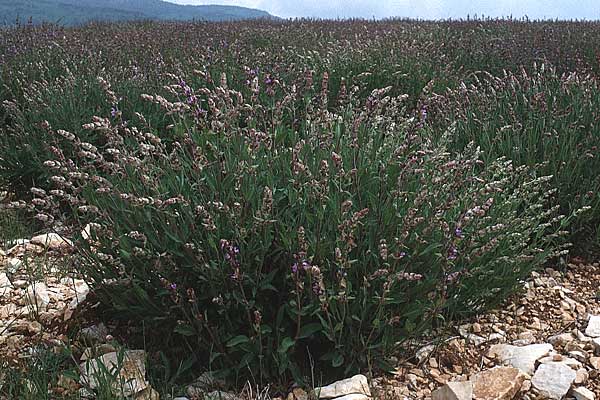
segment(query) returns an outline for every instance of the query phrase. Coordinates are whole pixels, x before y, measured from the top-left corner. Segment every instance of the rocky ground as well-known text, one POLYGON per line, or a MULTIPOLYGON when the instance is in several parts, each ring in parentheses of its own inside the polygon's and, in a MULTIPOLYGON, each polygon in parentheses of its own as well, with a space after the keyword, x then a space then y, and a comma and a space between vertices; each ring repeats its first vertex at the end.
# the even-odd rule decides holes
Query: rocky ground
POLYGON ((593 399, 600 395, 600 287, 600 263, 587 264, 576 259, 562 272, 548 268, 541 274, 535 273, 525 285, 525 292, 513 298, 501 309, 455 328, 455 335, 419 349, 414 363, 404 363, 393 378, 385 377, 374 379, 372 384, 382 396, 389 392, 392 398, 439 399, 560 399, 564 398, 593 399))
MULTIPOLYGON (((525 285, 525 290, 496 311, 454 328, 449 334, 439 335, 435 340, 419 347, 415 357, 397 361, 398 367, 394 374, 380 377, 355 376, 308 393, 297 387, 284 400, 303 400, 316 397, 341 400, 398 399, 466 400, 543 399, 562 399, 593 400, 600 395, 600 264, 575 259, 562 270, 547 269, 542 273, 535 273, 525 285)), ((75 275, 67 273, 69 266, 61 264, 71 247, 71 242, 51 233, 16 242, 12 248, 0 254, 0 315, 0 359, 18 361, 35 355, 36 346, 66 346, 68 322, 89 293, 89 287, 75 275)), ((120 375, 127 382, 126 394, 137 400, 160 398, 147 381, 145 366, 145 353, 140 350, 127 350, 120 361, 116 348, 110 344, 110 332, 101 322, 79 330, 73 354, 80 366, 81 380, 62 379, 59 387, 49 389, 58 394, 75 390, 84 396, 99 383, 94 374, 99 369, 98 365, 113 365, 119 362, 125 362, 120 375)), ((204 374, 186 388, 187 396, 176 399, 238 399, 242 397, 269 398, 264 394, 236 395, 221 391, 219 383, 208 374, 204 374)))

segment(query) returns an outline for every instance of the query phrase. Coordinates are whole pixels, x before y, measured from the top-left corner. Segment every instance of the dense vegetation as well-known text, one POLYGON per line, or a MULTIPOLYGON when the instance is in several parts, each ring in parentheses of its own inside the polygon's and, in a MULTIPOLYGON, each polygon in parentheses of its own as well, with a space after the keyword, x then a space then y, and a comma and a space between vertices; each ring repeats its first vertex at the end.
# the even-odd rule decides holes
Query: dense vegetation
POLYGON ((77 25, 93 21, 167 20, 225 21, 260 18, 274 18, 264 11, 235 6, 207 5, 194 6, 188 5, 180 5, 160 0, 107 0, 99 2, 92 0, 0 0, 0 25, 11 25, 18 21, 22 23, 28 22, 37 23, 48 22, 66 26, 77 25))
POLYGON ((240 23, 163 23, 97 24, 74 29, 29 26, 6 30, 0 35, 1 97, 0 177, 12 196, 4 207, 23 209, 42 226, 59 223, 74 233, 90 223, 92 239, 78 238, 79 270, 94 287, 96 296, 119 317, 154 329, 173 358, 186 354, 194 362, 231 376, 284 382, 289 376, 301 381, 314 362, 336 373, 386 367, 386 361, 402 341, 453 318, 467 317, 501 301, 534 269, 566 253, 575 232, 595 232, 600 216, 598 59, 600 32, 596 23, 497 21, 439 22, 367 21, 256 21, 240 23))

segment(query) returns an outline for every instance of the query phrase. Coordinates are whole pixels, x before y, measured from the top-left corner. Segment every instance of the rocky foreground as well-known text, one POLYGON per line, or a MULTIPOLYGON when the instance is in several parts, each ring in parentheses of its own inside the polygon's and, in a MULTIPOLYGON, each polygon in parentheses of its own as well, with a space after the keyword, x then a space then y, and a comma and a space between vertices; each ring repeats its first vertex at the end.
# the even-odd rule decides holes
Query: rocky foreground
MULTIPOLYGON (((509 301, 500 309, 454 328, 450 335, 440 333, 429 343, 423 343, 417 347, 416 356, 398 357, 394 374, 378 377, 356 376, 308 391, 296 387, 291 389, 285 400, 307 400, 313 398, 343 400, 408 399, 457 400, 564 399, 591 400, 600 397, 600 263, 590 264, 576 259, 562 271, 550 269, 532 275, 523 292, 509 301)), ((13 247, 0 253, 0 341, 0 357, 11 362, 35 356, 38 346, 66 346, 66 324, 89 293, 89 287, 62 262, 73 246, 70 242, 54 233, 15 242, 13 247)), ((150 385, 146 376, 146 353, 141 350, 117 350, 113 344, 109 330, 101 321, 81 328, 75 345, 80 369, 80 381, 66 378, 59 380, 59 387, 49 389, 57 395, 77 392, 83 397, 93 398, 91 391, 100 384, 96 376, 101 364, 108 367, 123 363, 119 375, 126 384, 119 388, 130 398, 137 400, 159 400, 159 395, 150 385)), ((186 397, 175 397, 179 400, 265 398, 253 393, 234 394, 224 391, 224 384, 205 372, 185 389, 186 397)))

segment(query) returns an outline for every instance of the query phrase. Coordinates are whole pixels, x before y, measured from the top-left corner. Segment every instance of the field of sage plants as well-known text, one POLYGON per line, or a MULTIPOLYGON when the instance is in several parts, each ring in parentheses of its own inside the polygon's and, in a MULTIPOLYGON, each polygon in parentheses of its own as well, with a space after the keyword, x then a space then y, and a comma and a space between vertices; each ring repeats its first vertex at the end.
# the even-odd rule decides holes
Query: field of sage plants
POLYGON ((336 377, 359 371, 384 370, 406 340, 453 320, 469 317, 503 301, 532 270, 569 258, 569 251, 596 251, 600 218, 600 86, 600 24, 588 22, 473 21, 452 22, 300 20, 223 23, 159 23, 95 24, 69 29, 53 26, 21 26, 0 31, 0 180, 7 194, 2 209, 17 216, 33 231, 57 231, 76 240, 75 263, 106 315, 143 329, 148 348, 176 365, 183 360, 198 370, 209 369, 232 381, 301 382, 316 368, 336 377), (78 234, 88 225, 90 239, 78 234))

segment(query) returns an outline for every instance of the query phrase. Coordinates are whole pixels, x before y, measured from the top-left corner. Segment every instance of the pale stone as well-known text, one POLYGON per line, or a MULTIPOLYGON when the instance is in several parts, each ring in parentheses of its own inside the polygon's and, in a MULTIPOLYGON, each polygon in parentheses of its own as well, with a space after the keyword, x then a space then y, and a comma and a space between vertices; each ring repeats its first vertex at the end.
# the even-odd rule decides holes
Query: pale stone
POLYGON ((12 246, 6 252, 7 255, 10 255, 18 251, 21 247, 26 245, 30 243, 28 239, 17 239, 19 240, 12 241, 7 245, 12 246))
POLYGON ((421 348, 416 352, 415 357, 417 360, 419 364, 420 364, 430 357, 430 356, 433 352, 435 350, 435 346, 433 345, 428 345, 421 348))
POLYGON ((590 365, 595 369, 600 371, 600 357, 591 357, 589 360, 590 365))
POLYGON ((0 272, 0 296, 8 296, 9 294, 13 289, 14 288, 7 276, 6 273, 2 272, 1 274, 0 272))
POLYGON ((473 395, 473 386, 471 382, 467 381, 465 382, 449 382, 443 386, 432 392, 432 400, 471 400, 473 395))
POLYGON ((204 395, 203 399, 206 400, 240 400, 240 398, 236 395, 232 393, 220 391, 214 391, 204 395))
POLYGON ((587 327, 585 331, 585 335, 589 337, 595 338, 599 338, 600 336, 600 315, 591 315, 588 321, 588 323, 587 327))
POLYGON ((16 258, 9 258, 6 262, 6 269, 9 274, 13 274, 17 272, 19 270, 23 263, 20 259, 16 258))
POLYGON ((493 333, 489 335, 486 341, 487 342, 505 342, 506 340, 506 336, 505 334, 497 333, 493 333))
POLYGON ((112 352, 117 352, 113 345, 106 344, 101 344, 93 348, 88 347, 84 350, 80 358, 81 362, 112 352))
POLYGON ((149 386, 143 390, 138 393, 134 395, 134 400, 160 400, 160 396, 158 392, 151 387, 149 386))
POLYGON ((532 386, 543 396, 548 399, 561 400, 569 391, 576 377, 576 372, 565 364, 559 363, 551 363, 549 364, 543 364, 538 367, 532 379, 532 386))
POLYGON ((69 240, 56 233, 47 233, 49 234, 44 234, 33 237, 30 242, 33 244, 41 246, 47 249, 56 250, 62 250, 70 248, 73 246, 73 243, 69 240))
POLYGON ((517 368, 511 367, 497 367, 481 372, 470 378, 473 384, 473 400, 512 400, 520 390, 527 377, 522 371, 517 368))
POLYGON ((345 395, 337 398, 334 400, 370 400, 370 397, 363 394, 348 394, 350 395, 345 395))
POLYGON ((16 305, 12 303, 9 303, 3 306, 0 306, 0 319, 6 319, 10 316, 12 316, 16 313, 17 309, 16 305))
POLYGON ((463 337, 467 342, 468 343, 472 343, 476 346, 480 346, 488 341, 484 338, 478 335, 470 333, 466 333, 463 337))
POLYGON ((308 393, 301 388, 297 387, 296 387, 288 394, 287 399, 288 400, 308 400, 309 398, 308 393))
POLYGON ((67 307, 71 310, 76 309, 78 305, 82 303, 86 299, 88 294, 89 294, 90 290, 89 286, 82 280, 74 280, 75 296, 67 307))
POLYGON ((505 365, 509 365, 519 369, 523 372, 529 375, 532 375, 535 369, 535 364, 537 360, 547 355, 554 347, 550 344, 534 344, 520 347, 504 344, 498 344, 491 347, 488 356, 493 358, 496 357, 505 365))
POLYGON ((87 241, 92 238, 92 224, 88 223, 84 228, 81 233, 82 238, 86 241, 87 241))
POLYGON ((552 344, 554 346, 563 346, 572 341, 575 340, 575 336, 571 333, 562 333, 564 334, 555 335, 548 338, 548 343, 552 344))
POLYGON ((39 255, 43 253, 45 251, 45 247, 42 246, 37 244, 29 243, 25 245, 23 250, 23 254, 27 253, 31 253, 35 255, 39 255))
POLYGON ((12 283, 14 287, 20 289, 25 288, 28 284, 29 282, 23 279, 16 279, 18 280, 14 280, 12 283))
POLYGON ((26 297, 27 303, 37 312, 42 312, 47 310, 50 300, 48 288, 45 284, 40 282, 36 282, 29 285, 26 291, 27 292, 26 297))
POLYGON ((42 325, 37 321, 29 321, 27 324, 27 331, 31 334, 37 334, 41 332, 42 330, 42 325))
POLYGON ((577 400, 595 400, 595 394, 590 390, 584 387, 577 387, 579 388, 575 388, 571 391, 571 395, 577 400))
POLYGON ((517 346, 523 346, 535 343, 537 339, 534 334, 530 331, 526 331, 519 334, 517 340, 513 341, 513 344, 517 346))
POLYGON ((212 372, 208 371, 203 373, 199 377, 194 380, 194 382, 187 386, 186 390, 186 394, 191 397, 201 397, 206 393, 213 390, 221 388, 226 384, 224 382, 216 378, 212 372))
POLYGON ((83 340, 90 342, 104 342, 109 333, 107 327, 102 323, 101 323, 87 327, 80 330, 80 335, 83 340))
POLYGON ((582 362, 586 362, 587 358, 588 358, 586 353, 582 351, 574 350, 573 351, 569 351, 568 354, 569 356, 582 362))
POLYGON ((315 391, 318 395, 319 399, 332 399, 350 394, 363 394, 370 397, 371 395, 367 379, 364 375, 359 374, 349 378, 335 382, 329 385, 315 389, 315 391))
POLYGON ((581 368, 576 371, 576 378, 574 382, 575 384, 580 385, 587 383, 588 379, 589 379, 589 375, 586 369, 582 368, 581 368))
POLYGON ((117 380, 113 384, 114 393, 120 393, 119 390, 123 390, 124 396, 132 396, 146 389, 149 385, 145 378, 146 370, 145 363, 146 355, 144 350, 132 350, 125 351, 122 357, 122 364, 119 366, 119 354, 115 352, 108 353, 94 359, 86 361, 80 364, 79 368, 81 373, 80 380, 83 385, 93 389, 97 388, 103 377, 101 375, 103 370, 102 365, 112 374, 118 370, 117 380))
POLYGON ((538 360, 539 363, 542 364, 561 363, 566 365, 573 369, 578 369, 582 367, 582 363, 576 359, 568 357, 564 357, 558 354, 545 357, 538 360))

